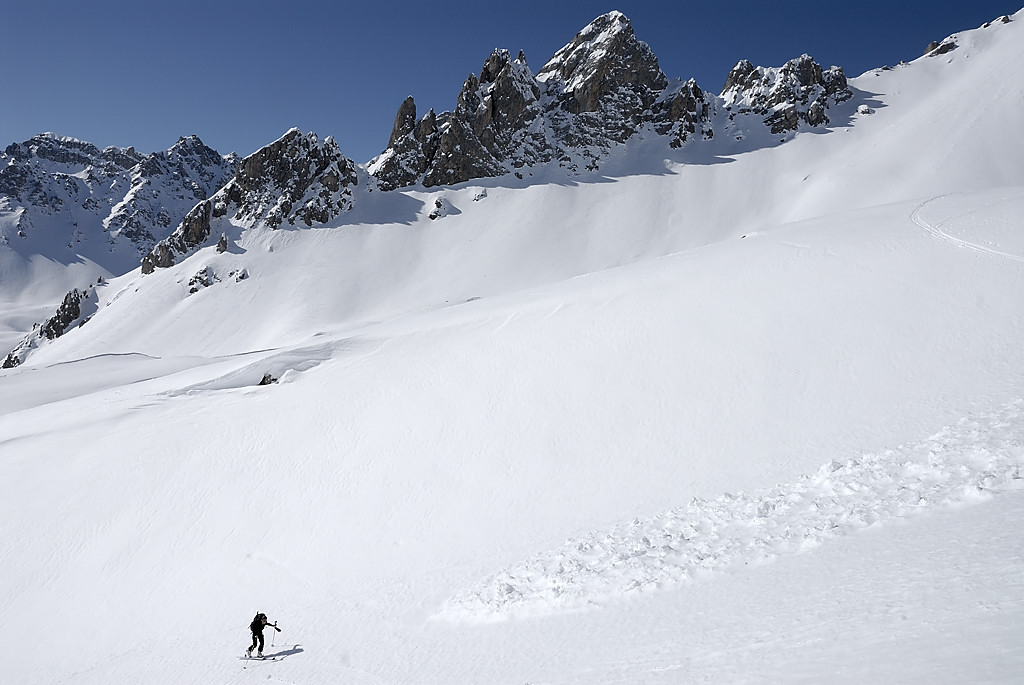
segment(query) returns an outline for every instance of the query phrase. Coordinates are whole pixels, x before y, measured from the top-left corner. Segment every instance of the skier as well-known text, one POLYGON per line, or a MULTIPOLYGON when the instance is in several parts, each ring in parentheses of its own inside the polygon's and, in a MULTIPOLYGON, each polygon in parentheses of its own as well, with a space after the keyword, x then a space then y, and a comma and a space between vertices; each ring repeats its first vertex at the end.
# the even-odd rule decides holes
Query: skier
POLYGON ((266 614, 258 612, 250 625, 250 629, 252 634, 252 644, 246 651, 247 656, 251 656, 254 649, 258 647, 258 657, 263 657, 264 640, 263 631, 264 627, 269 625, 279 632, 281 632, 275 623, 269 624, 266 614))

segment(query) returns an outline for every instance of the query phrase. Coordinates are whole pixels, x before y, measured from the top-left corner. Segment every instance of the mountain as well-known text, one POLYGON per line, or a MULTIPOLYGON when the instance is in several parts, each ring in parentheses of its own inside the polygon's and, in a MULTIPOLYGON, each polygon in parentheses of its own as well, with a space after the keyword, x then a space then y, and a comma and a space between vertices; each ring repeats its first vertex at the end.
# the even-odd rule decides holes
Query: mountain
POLYGON ((9 145, 0 156, 0 242, 21 255, 42 254, 67 264, 84 255, 112 273, 119 274, 137 266, 138 259, 175 228, 195 203, 212 195, 233 173, 237 160, 233 155, 223 156, 203 144, 196 136, 182 138, 166 151, 144 155, 131 148, 110 147, 100 150, 90 143, 45 133, 22 143, 9 145))
POLYGON ((721 96, 710 95, 693 81, 669 81, 649 46, 636 38, 629 20, 621 12, 609 12, 585 27, 534 75, 521 52, 514 61, 507 50, 495 50, 481 68, 479 78, 473 74, 464 83, 454 111, 435 114, 432 110, 418 120, 411 96, 400 105, 387 149, 368 166, 386 190, 421 183, 426 187, 458 183, 479 178, 491 177, 554 162, 572 172, 598 170, 611 147, 649 130, 668 137, 673 148, 692 140, 708 140, 731 129, 736 116, 754 114, 775 134, 797 130, 801 124, 816 128, 829 124, 827 109, 853 97, 840 66, 824 70, 806 54, 777 69, 757 68, 744 59, 730 72, 721 96))
POLYGON ((153 247, 143 260, 142 273, 151 273, 155 268, 171 266, 177 258, 188 254, 209 239, 214 228, 225 231, 222 251, 226 249, 227 231, 236 236, 239 230, 260 225, 275 229, 283 225, 308 227, 330 221, 352 206, 352 187, 359 181, 355 164, 342 155, 332 137, 321 141, 312 133, 304 135, 297 129, 291 129, 281 138, 241 160, 232 178, 210 198, 201 202, 188 213, 170 236, 153 247))
MULTIPOLYGON (((10 650, 3 668, 11 682, 446 683, 1017 682, 1022 671, 1024 470, 1024 166, 1024 12, 956 34, 913 61, 850 77, 840 99, 836 73, 802 58, 772 69, 739 65, 723 95, 707 94, 707 138, 701 101, 691 88, 675 110, 695 114, 687 140, 659 131, 655 111, 670 103, 654 71, 644 71, 644 86, 568 89, 574 74, 591 74, 587 43, 629 37, 615 16, 573 41, 544 79, 475 132, 492 83, 529 83, 524 59, 499 59, 465 92, 465 129, 507 174, 427 187, 422 179, 387 191, 325 139, 293 130, 241 166, 166 238, 167 263, 100 279, 87 264, 71 296, 51 298, 44 317, 27 309, 51 275, 25 272, 25 299, 0 306, 0 324, 22 335, 37 321, 40 333, 17 367, 0 370, 0 593, 10 650), (519 166, 489 150, 532 150, 529 136, 590 135, 599 121, 609 137, 588 156, 565 143, 576 170, 556 158, 519 166), (278 661, 240 661, 257 610, 279 623, 266 648, 278 661), (623 104, 621 118, 582 110, 611 98, 623 104)), ((453 146, 440 169, 471 169, 453 146)), ((651 65, 638 47, 631 65, 651 65)))
MULTIPOLYGON (((534 75, 521 52, 515 60, 507 50, 495 50, 479 72, 466 80, 454 111, 418 117, 411 97, 400 106, 387 150, 367 166, 380 188, 388 191, 420 182, 426 188, 513 173, 521 177, 551 163, 571 174, 597 170, 613 149, 649 130, 665 137, 674 149, 693 139, 735 134, 736 118, 755 117, 775 133, 828 124, 827 109, 852 97, 840 67, 824 70, 806 55, 778 69, 761 69, 743 61, 733 70, 720 97, 706 93, 694 81, 669 81, 648 45, 637 39, 627 17, 612 11, 584 28, 534 75)), ((45 297, 60 302, 61 293, 88 287, 96 276, 83 266, 93 262, 103 276, 129 272, 142 257, 144 273, 169 265, 211 240, 235 240, 239 231, 261 222, 269 226, 326 224, 352 207, 352 189, 359 183, 356 166, 341 153, 333 139, 292 131, 243 160, 218 154, 191 135, 164 152, 142 155, 132 148, 100 150, 88 143, 47 133, 7 148, 0 163, 0 237, 11 250, 0 253, 1 290, 20 298, 29 271, 40 268, 33 256, 48 259, 51 278, 45 297)))

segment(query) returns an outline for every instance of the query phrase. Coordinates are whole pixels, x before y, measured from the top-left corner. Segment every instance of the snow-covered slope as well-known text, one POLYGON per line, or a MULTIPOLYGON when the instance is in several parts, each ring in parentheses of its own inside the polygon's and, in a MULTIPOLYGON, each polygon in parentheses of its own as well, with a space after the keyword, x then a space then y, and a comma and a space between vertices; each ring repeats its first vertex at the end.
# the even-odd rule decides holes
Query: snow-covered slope
POLYGON ((672 148, 661 135, 638 139, 610 154, 599 175, 504 177, 433 190, 352 190, 352 208, 334 223, 315 228, 251 226, 221 253, 212 245, 147 276, 135 271, 96 287, 96 314, 0 375, 0 593, 9 678, 15 682, 592 683, 741 682, 1014 682, 1024 666, 1024 544, 1021 540, 1024 422, 1024 186, 1022 117, 1024 12, 1012 22, 957 34, 958 49, 850 80, 855 96, 830 111, 831 130, 766 147, 739 123, 713 146, 672 148), (256 610, 280 621, 270 662, 239 662, 256 610))
POLYGON ((168 236, 191 208, 221 187, 232 174, 237 157, 220 155, 193 136, 182 138, 168 150, 144 155, 131 148, 108 147, 102 150, 87 142, 48 133, 8 146, 0 155, 0 347, 6 355, 31 326, 51 317, 55 308, 71 289, 85 289, 99 278, 135 270, 141 258, 160 240, 168 236))

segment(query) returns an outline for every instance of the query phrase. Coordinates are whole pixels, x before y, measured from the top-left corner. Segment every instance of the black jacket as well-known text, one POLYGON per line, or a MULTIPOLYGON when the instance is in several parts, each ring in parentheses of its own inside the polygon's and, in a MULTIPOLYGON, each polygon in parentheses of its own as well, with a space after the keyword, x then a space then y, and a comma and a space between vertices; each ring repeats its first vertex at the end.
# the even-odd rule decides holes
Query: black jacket
POLYGON ((262 633, 264 628, 267 624, 267 620, 265 616, 261 615, 257 615, 254 619, 250 626, 250 630, 254 633, 262 633))

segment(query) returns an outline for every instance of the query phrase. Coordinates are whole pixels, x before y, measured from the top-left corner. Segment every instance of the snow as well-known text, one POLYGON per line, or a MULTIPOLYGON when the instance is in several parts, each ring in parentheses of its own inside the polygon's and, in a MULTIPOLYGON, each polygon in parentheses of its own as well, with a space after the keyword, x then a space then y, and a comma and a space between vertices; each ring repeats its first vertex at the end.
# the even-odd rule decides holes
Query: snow
MULTIPOLYGON (((1020 38, 1023 14, 1013 22, 958 34, 958 51, 852 80, 859 94, 832 113, 833 129, 754 149, 729 140, 672 152, 651 137, 611 153, 600 175, 505 177, 438 190, 356 191, 345 223, 312 229, 248 230, 222 255, 209 248, 146 277, 134 270, 97 287, 101 308, 87 324, 38 349, 22 367, 0 371, 0 639, 10 647, 3 672, 9 682, 583 683, 774 682, 1020 682, 1024 617, 1024 478, 1024 273, 1020 211, 1024 200, 1020 38), (256 611, 280 623, 268 662, 239 662, 256 611), (190 295, 188 281, 204 268, 221 279, 190 295), (448 215, 429 220, 434 200, 443 195, 448 215)), ((22 326, 49 271, 41 269, 0 317, 10 331, 22 326)))
POLYGON ((446 618, 469 620, 597 605, 612 597, 656 589, 699 578, 704 572, 802 552, 839 536, 939 507, 987 499, 998 493, 1024 490, 1024 400, 1019 400, 989 416, 967 419, 921 442, 822 466, 816 473, 789 484, 753 494, 727 492, 710 501, 696 498, 684 508, 588 535, 512 567, 451 598, 442 613, 446 618))

